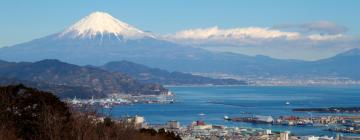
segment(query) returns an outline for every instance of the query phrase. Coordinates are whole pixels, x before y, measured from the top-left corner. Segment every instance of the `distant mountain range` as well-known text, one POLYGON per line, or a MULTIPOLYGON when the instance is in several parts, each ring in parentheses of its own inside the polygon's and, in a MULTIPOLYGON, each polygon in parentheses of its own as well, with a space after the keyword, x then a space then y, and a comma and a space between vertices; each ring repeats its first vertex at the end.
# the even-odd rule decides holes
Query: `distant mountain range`
POLYGON ((164 40, 151 33, 143 31, 114 18, 106 13, 97 12, 91 14, 63 31, 42 38, 8 47, 4 47, 0 49, 0 59, 10 61, 31 61, 33 62, 45 59, 56 59, 73 64, 102 66, 108 62, 126 60, 145 65, 170 71, 177 71, 189 73, 223 73, 241 75, 250 75, 262 77, 282 76, 293 77, 304 77, 325 76, 346 77, 354 79, 360 79, 360 74, 358 70, 360 66, 360 61, 359 49, 353 49, 330 58, 316 61, 286 60, 272 58, 265 56, 249 56, 232 53, 224 53, 214 52, 198 48, 176 44, 164 40))
POLYGON ((144 65, 138 64, 128 61, 120 61, 116 62, 110 62, 100 67, 102 68, 109 71, 118 72, 124 73, 129 75, 137 80, 141 82, 148 83, 157 83, 167 85, 204 85, 208 84, 215 85, 245 85, 248 83, 244 81, 240 81, 232 79, 216 79, 200 76, 198 76, 181 72, 168 72, 168 71, 156 68, 151 68, 144 65))
POLYGON ((359 73, 360 65, 360 49, 353 49, 348 51, 344 52, 332 57, 320 60, 314 61, 309 61, 295 62, 287 64, 277 68, 275 67, 267 69, 271 74, 293 76, 302 77, 306 76, 307 77, 315 76, 320 77, 320 76, 329 77, 329 76, 334 77, 344 77, 357 80, 360 80, 360 71, 359 73))
POLYGON ((129 94, 133 95, 154 94, 154 95, 168 92, 167 89, 158 84, 143 84, 124 74, 117 72, 110 72, 97 68, 85 66, 79 66, 62 62, 57 60, 42 60, 34 63, 26 62, 15 63, 3 61, 0 61, 0 84, 4 85, 9 84, 21 83, 44 90, 55 92, 59 97, 66 98, 72 98, 76 96, 80 98, 88 98, 92 96, 99 97, 104 97, 110 94, 129 94))
POLYGON ((328 74, 332 75, 339 76, 347 77, 353 79, 360 79, 360 49, 353 49, 346 52, 342 53, 330 58, 312 62, 311 67, 311 71, 315 74, 324 75, 328 75, 328 74))
POLYGON ((127 61, 114 62, 110 62, 100 67, 90 66, 79 66, 59 61, 59 60, 49 59, 35 62, 19 62, 19 63, 3 61, 0 60, 0 85, 21 84, 53 92, 62 98, 71 98, 76 96, 80 98, 88 98, 92 96, 97 97, 105 97, 109 94, 129 94, 133 95, 154 94, 159 94, 167 92, 168 90, 159 84, 176 85, 202 85, 206 84, 219 85, 241 85, 248 84, 244 81, 240 81, 231 79, 215 79, 178 72, 169 72, 164 70, 153 68, 127 61))

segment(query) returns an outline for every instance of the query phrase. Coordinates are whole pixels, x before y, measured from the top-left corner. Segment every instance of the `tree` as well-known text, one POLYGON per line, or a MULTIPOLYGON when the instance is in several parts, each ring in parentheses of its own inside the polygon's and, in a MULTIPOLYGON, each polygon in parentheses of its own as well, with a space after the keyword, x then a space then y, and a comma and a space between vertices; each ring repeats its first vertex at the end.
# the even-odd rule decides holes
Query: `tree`
POLYGON ((1 127, 6 128, 11 128, 15 127, 17 136, 23 139, 36 139, 41 137, 41 139, 51 139, 52 135, 60 135, 65 128, 67 124, 70 120, 70 113, 68 108, 65 103, 61 102, 58 98, 50 93, 39 91, 35 89, 25 87, 25 86, 20 84, 15 86, 0 87, 0 115, 1 127))
POLYGON ((75 111, 71 111, 64 102, 61 102, 57 97, 50 93, 41 91, 21 85, 0 87, 0 139, 13 140, 19 139, 28 140, 176 140, 181 138, 172 133, 163 131, 159 133, 154 130, 137 130, 135 129, 125 122, 115 121, 108 117, 103 120, 105 121, 100 121, 97 115, 92 112, 75 111))

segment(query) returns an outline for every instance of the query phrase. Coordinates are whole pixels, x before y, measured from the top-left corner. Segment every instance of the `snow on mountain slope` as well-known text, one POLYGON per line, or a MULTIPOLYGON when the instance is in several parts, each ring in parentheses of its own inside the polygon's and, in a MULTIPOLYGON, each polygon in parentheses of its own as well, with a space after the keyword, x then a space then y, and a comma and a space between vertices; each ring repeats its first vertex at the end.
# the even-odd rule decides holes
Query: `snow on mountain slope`
POLYGON ((58 37, 63 38, 63 37, 78 38, 93 38, 99 35, 103 36, 104 35, 114 35, 117 37, 122 37, 126 39, 136 39, 148 37, 150 38, 154 38, 154 35, 151 34, 138 29, 113 17, 109 14, 104 12, 94 12, 79 21, 65 30, 64 32, 60 33, 58 37))

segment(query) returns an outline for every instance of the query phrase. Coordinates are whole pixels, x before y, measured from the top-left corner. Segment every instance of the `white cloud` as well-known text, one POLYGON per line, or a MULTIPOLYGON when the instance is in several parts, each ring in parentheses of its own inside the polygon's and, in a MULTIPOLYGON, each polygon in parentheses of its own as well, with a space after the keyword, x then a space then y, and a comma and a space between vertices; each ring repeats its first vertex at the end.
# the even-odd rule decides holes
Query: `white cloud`
POLYGON ((324 21, 317 21, 301 24, 286 24, 276 25, 272 27, 272 29, 285 30, 290 30, 305 33, 313 33, 328 34, 332 35, 337 34, 342 34, 346 32, 348 30, 347 27, 334 23, 335 22, 326 21, 322 20, 324 21))
POLYGON ((300 34, 296 32, 282 32, 282 31, 265 28, 255 27, 239 28, 225 29, 221 29, 217 27, 212 27, 210 28, 191 29, 177 32, 172 35, 168 35, 164 38, 177 42, 200 44, 207 43, 231 44, 236 43, 244 44, 251 43, 249 44, 255 43, 259 40, 264 40, 262 41, 275 39, 294 40, 300 38, 300 34))
POLYGON ((353 48, 357 48, 360 44, 360 38, 345 34, 345 26, 342 30, 340 26, 331 23, 321 22, 313 22, 313 24, 298 24, 296 27, 267 28, 257 27, 248 27, 224 29, 218 27, 191 29, 176 32, 176 33, 164 36, 164 39, 178 43, 192 46, 201 47, 213 51, 234 52, 248 54, 247 52, 251 52, 250 55, 259 54, 266 55, 278 58, 291 58, 300 59, 300 58, 312 60, 322 58, 328 57, 344 50, 347 50, 353 48), (321 52, 328 52, 321 55, 313 55, 321 52), (290 28, 297 28, 298 30, 287 30, 290 28))
POLYGON ((316 21, 314 22, 308 23, 301 25, 301 29, 302 28, 308 31, 312 31, 319 32, 323 34, 339 34, 343 33, 347 31, 347 28, 345 26, 339 25, 335 23, 328 21, 316 21))
POLYGON ((292 39, 296 38, 300 35, 299 34, 295 32, 284 32, 277 30, 273 30, 265 28, 255 27, 242 28, 224 29, 220 29, 217 27, 211 27, 213 28, 197 29, 193 29, 177 32, 174 37, 176 38, 183 39, 210 39, 215 38, 219 39, 226 38, 257 38, 262 39, 281 38, 283 37, 287 39, 292 39))
POLYGON ((171 41, 184 44, 193 45, 206 45, 217 46, 215 45, 224 46, 242 46, 246 45, 269 46, 281 44, 286 44, 290 46, 293 44, 307 44, 315 42, 324 42, 343 41, 350 38, 343 34, 325 34, 317 33, 307 34, 299 32, 295 32, 283 31, 275 29, 256 27, 235 28, 227 29, 223 29, 216 27, 206 28, 192 29, 176 32, 175 34, 167 35, 164 38, 171 41))
POLYGON ((312 41, 339 41, 341 40, 346 39, 346 36, 342 34, 331 35, 327 35, 313 34, 314 35, 309 35, 308 38, 312 41))

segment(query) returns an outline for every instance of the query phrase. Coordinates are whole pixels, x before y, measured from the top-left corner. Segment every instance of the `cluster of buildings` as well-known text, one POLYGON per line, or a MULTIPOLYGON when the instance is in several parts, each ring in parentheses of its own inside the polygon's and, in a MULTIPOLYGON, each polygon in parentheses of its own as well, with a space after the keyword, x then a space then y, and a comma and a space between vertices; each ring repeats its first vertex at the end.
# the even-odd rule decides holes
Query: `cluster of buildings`
POLYGON ((279 124, 292 126, 296 125, 301 126, 305 125, 310 126, 321 126, 336 125, 343 124, 346 119, 345 117, 337 116, 329 116, 311 117, 306 117, 286 116, 281 116, 274 121, 274 124, 279 124))
POLYGON ((238 127, 229 127, 222 125, 218 125, 208 124, 203 121, 195 121, 190 124, 186 126, 181 126, 180 122, 173 120, 167 122, 163 124, 146 124, 144 117, 138 116, 134 116, 130 117, 128 116, 121 119, 122 121, 126 121, 133 124, 137 129, 144 128, 149 128, 157 130, 161 129, 165 129, 166 131, 170 131, 175 133, 185 140, 360 140, 360 135, 359 137, 353 136, 343 136, 339 135, 335 137, 321 136, 297 136, 292 134, 288 131, 280 132, 272 132, 271 130, 267 129, 244 128, 238 127))
POLYGON ((249 117, 233 117, 235 118, 224 117, 225 120, 234 121, 246 122, 253 123, 265 123, 274 125, 278 125, 299 126, 334 126, 337 128, 342 128, 340 129, 329 129, 332 130, 343 130, 349 132, 360 133, 360 117, 358 116, 326 116, 308 117, 286 116, 281 116, 275 119, 271 116, 265 116, 255 115, 257 116, 249 117))
POLYGON ((329 131, 339 132, 346 133, 353 133, 360 134, 360 117, 356 116, 351 116, 349 117, 345 117, 348 118, 344 120, 340 123, 342 123, 342 127, 330 128, 329 131))
POLYGON ((295 79, 297 78, 291 79, 285 79, 271 78, 268 78, 264 79, 252 79, 251 81, 254 85, 267 86, 304 86, 323 85, 337 85, 335 86, 344 85, 360 85, 360 81, 359 80, 355 80, 343 78, 331 78, 313 79, 295 79))
POLYGON ((76 107, 80 107, 88 105, 96 105, 100 106, 104 108, 110 108, 116 105, 126 105, 138 103, 144 103, 148 104, 159 103, 174 103, 175 101, 173 97, 175 95, 170 92, 158 95, 136 95, 138 96, 131 95, 127 95, 113 94, 106 98, 96 99, 95 100, 92 96, 92 99, 78 99, 75 97, 72 99, 66 99, 65 102, 76 107))
POLYGON ((251 85, 266 86, 300 86, 321 85, 360 85, 360 80, 354 80, 350 78, 345 77, 327 76, 315 76, 311 75, 307 76, 297 76, 293 77, 285 76, 273 76, 269 75, 265 76, 253 75, 239 75, 220 73, 193 73, 191 74, 220 79, 226 79, 230 78, 232 79, 248 81, 251 85))

